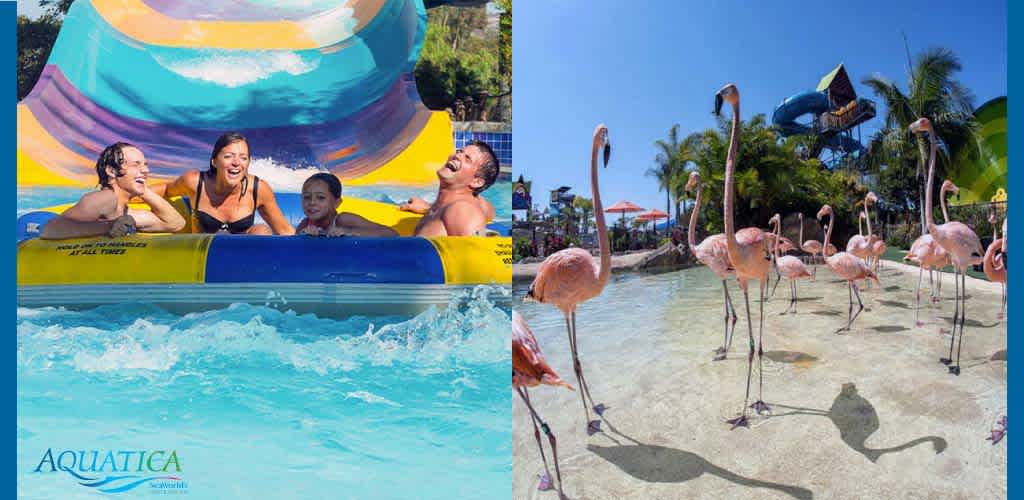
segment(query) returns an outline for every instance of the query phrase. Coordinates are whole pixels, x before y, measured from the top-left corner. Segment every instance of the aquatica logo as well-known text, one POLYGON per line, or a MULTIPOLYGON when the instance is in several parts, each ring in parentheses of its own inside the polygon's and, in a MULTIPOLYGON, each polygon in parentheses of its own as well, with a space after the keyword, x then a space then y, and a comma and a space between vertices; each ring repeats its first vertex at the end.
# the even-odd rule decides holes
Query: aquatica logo
POLYGON ((120 493, 134 490, 137 494, 143 488, 154 494, 177 494, 188 493, 188 484, 181 476, 182 468, 176 451, 155 450, 151 451, 139 450, 55 450, 48 448, 33 473, 48 473, 65 472, 72 476, 80 485, 105 493, 120 493))

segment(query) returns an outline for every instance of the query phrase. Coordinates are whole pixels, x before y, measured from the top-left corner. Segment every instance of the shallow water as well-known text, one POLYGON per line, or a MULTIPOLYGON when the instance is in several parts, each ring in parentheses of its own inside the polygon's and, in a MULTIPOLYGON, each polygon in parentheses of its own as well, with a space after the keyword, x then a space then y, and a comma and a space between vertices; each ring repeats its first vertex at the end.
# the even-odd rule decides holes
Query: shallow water
MULTIPOLYGON (((17 420, 19 495, 28 498, 63 498, 99 495, 64 472, 33 473, 48 450, 102 450, 140 450, 175 450, 191 498, 496 498, 509 496, 510 446, 508 383, 508 312, 495 307, 489 297, 508 292, 500 288, 481 287, 442 310, 432 309, 415 317, 355 317, 341 321, 240 304, 224 310, 178 316, 141 303, 76 312, 52 308, 17 310, 18 401, 17 420)), ((83 476, 105 477, 87 469, 83 476)), ((148 494, 148 484, 136 490, 148 494)))
MULTIPOLYGON (((588 438, 583 431, 583 411, 578 393, 547 386, 531 389, 531 401, 556 434, 567 493, 572 498, 617 498, 627 495, 651 498, 786 498, 831 497, 887 498, 1005 496, 1005 442, 993 447, 985 438, 1000 415, 1006 414, 1006 323, 997 319, 999 288, 971 282, 960 377, 951 376, 937 358, 948 353, 950 336, 940 331, 951 323, 953 282, 947 274, 941 306, 922 305, 922 328, 914 326, 914 273, 904 273, 889 264, 881 270, 882 290, 874 286, 860 292, 866 308, 847 334, 832 333, 846 323, 848 304, 847 285, 819 265, 817 282, 801 281, 798 287, 798 314, 779 316, 790 301, 786 280, 766 304, 763 365, 764 399, 775 408, 770 416, 751 415, 751 428, 732 431, 723 422, 741 411, 747 377, 748 334, 742 293, 734 282, 728 285, 739 318, 728 359, 714 363, 713 352, 723 341, 722 283, 704 266, 658 275, 614 275, 602 295, 580 306, 576 315, 580 358, 594 400, 609 405, 604 433, 588 438), (922 436, 937 436, 946 447, 939 454, 927 443, 884 453, 872 463, 873 452, 922 436), (849 399, 843 388, 852 386, 854 396, 868 402, 856 414, 834 415, 849 399), (868 444, 855 446, 846 442, 862 434, 868 444)), ((529 284, 514 286, 514 303, 534 332, 550 364, 566 381, 579 388, 573 373, 564 319, 553 306, 520 302, 529 284)), ((542 466, 525 407, 517 396, 513 403, 513 496, 533 496, 542 466)), ((756 401, 760 379, 755 355, 749 403, 756 401)), ((757 339, 757 291, 752 286, 751 309, 757 339)))

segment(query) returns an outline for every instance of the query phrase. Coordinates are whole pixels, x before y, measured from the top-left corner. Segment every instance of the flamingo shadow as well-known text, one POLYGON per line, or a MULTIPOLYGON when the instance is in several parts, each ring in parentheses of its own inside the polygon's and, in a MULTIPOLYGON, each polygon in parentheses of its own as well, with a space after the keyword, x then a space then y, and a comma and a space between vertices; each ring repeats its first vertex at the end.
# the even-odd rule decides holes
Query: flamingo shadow
POLYGON ((802 352, 792 351, 783 351, 765 351, 764 356, 774 362, 783 363, 809 363, 817 361, 817 357, 802 352))
POLYGON ((825 297, 820 296, 817 296, 813 297, 799 297, 795 300, 799 303, 800 302, 807 302, 819 300, 821 300, 825 297))
POLYGON ((839 430, 842 441, 855 451, 863 455, 875 464, 883 454, 898 452, 930 441, 936 454, 942 453, 948 446, 946 439, 936 436, 928 436, 915 439, 898 446, 879 449, 868 448, 865 443, 880 427, 879 417, 873 405, 859 394, 854 383, 845 383, 828 411, 775 404, 776 408, 793 410, 787 412, 774 414, 770 418, 794 415, 811 415, 828 417, 839 430))
POLYGON ((871 327, 868 329, 876 331, 880 333, 893 333, 910 330, 909 328, 899 325, 878 325, 880 326, 871 327))
POLYGON ((615 442, 614 446, 587 445, 587 449, 633 477, 649 483, 681 483, 695 479, 707 473, 746 487, 770 489, 778 491, 798 499, 813 499, 813 492, 805 488, 755 479, 740 475, 716 465, 694 453, 673 448, 643 443, 619 431, 605 419, 606 426, 614 433, 631 442, 623 444, 607 433, 605 435, 615 442))
POLYGON ((900 290, 900 287, 896 285, 893 285, 885 287, 882 289, 887 292, 891 292, 900 290))
MULTIPOLYGON (((963 324, 966 326, 978 328, 992 328, 997 326, 1001 324, 1001 321, 997 321, 991 324, 984 324, 977 320, 971 319, 966 319, 963 324)), ((952 324, 953 320, 951 316, 947 317, 941 317, 950 324, 952 324)))
POLYGON ((901 302, 889 300, 877 300, 878 303, 884 306, 905 309, 910 309, 910 306, 908 304, 901 302))
POLYGON ((839 312, 841 311, 831 310, 822 310, 818 311, 812 311, 811 314, 813 314, 823 316, 838 316, 843 313, 839 312))

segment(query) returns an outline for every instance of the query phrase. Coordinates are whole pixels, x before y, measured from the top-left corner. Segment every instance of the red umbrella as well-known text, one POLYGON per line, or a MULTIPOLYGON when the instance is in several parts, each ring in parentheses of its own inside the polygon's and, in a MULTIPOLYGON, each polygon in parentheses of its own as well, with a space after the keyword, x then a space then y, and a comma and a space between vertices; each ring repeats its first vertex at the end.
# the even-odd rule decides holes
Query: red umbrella
POLYGON ((611 213, 615 213, 617 212, 622 214, 622 218, 619 218, 621 222, 624 218, 624 214, 628 212, 642 212, 645 210, 631 202, 627 201, 620 201, 605 209, 605 212, 611 213))
POLYGON ((651 220, 655 222, 659 219, 663 218, 667 220, 669 218, 669 214, 659 210, 655 209, 651 209, 637 216, 638 218, 642 218, 646 220, 651 220))

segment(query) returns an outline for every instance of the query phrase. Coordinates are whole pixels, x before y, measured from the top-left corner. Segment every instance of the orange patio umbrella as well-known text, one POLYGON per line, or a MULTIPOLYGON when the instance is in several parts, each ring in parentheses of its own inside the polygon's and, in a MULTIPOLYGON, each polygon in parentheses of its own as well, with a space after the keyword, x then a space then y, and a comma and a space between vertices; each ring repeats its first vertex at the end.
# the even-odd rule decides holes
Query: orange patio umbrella
POLYGON ((624 213, 643 212, 644 209, 629 201, 620 201, 605 209, 604 211, 608 213, 621 213, 620 223, 624 220, 624 213))
POLYGON ((655 222, 659 219, 668 219, 670 215, 666 213, 657 209, 652 209, 638 215, 637 218, 643 218, 643 220, 650 220, 655 222))

